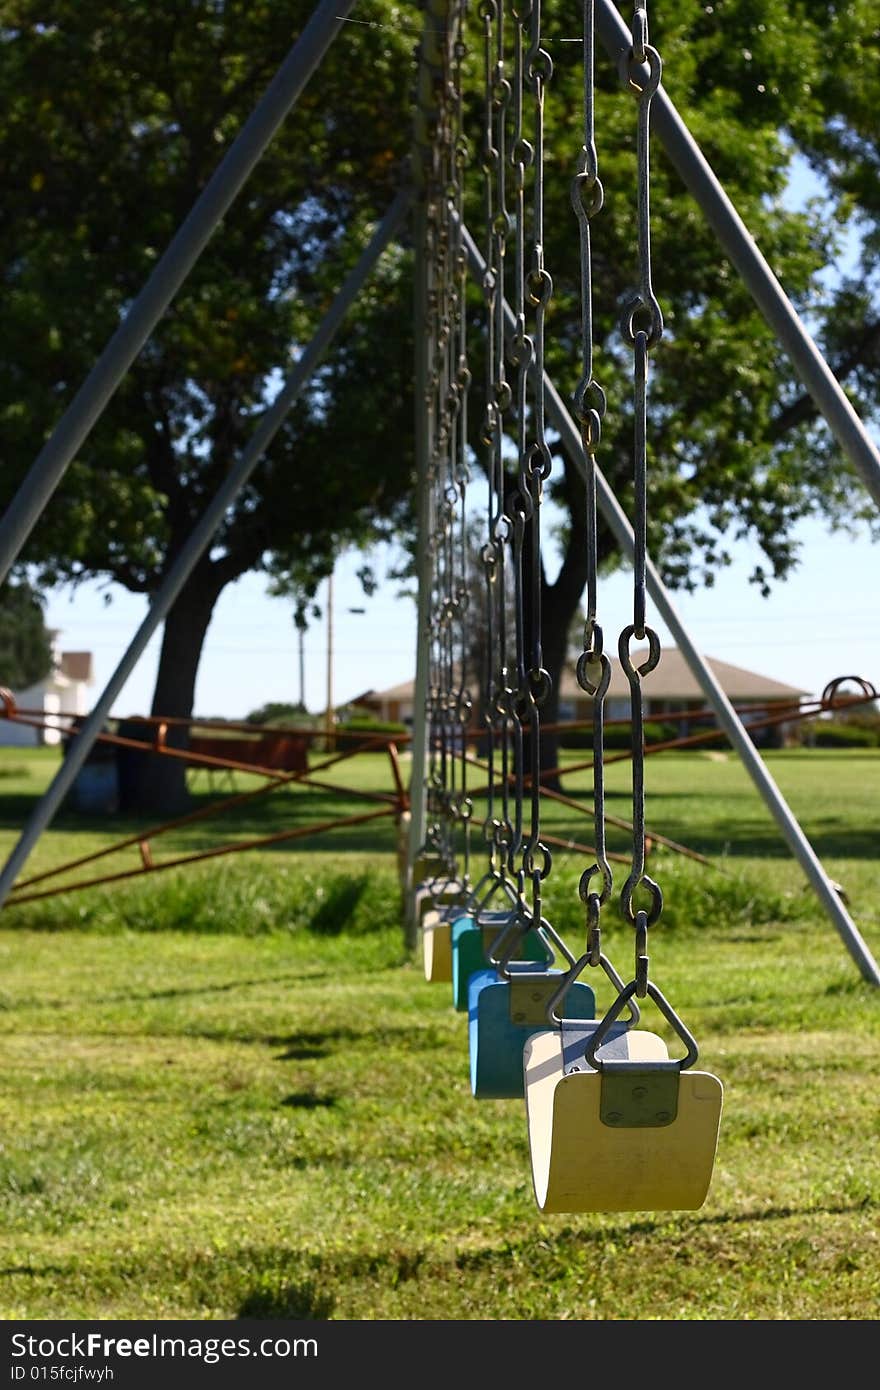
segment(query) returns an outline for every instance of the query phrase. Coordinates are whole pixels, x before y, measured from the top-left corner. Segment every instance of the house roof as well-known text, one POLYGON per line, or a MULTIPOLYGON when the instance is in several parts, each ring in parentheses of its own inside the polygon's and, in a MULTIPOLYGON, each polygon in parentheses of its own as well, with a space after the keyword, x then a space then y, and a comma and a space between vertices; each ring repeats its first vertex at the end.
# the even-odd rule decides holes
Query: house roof
MULTIPOLYGON (((703 659, 725 693, 733 702, 745 700, 778 700, 793 701, 811 694, 805 690, 704 655, 703 659)), ((659 665, 642 680, 645 698, 660 700, 705 700, 703 692, 681 652, 672 646, 662 649, 659 665)), ((411 680, 380 691, 368 691, 370 701, 413 700, 415 683, 411 680)), ((630 687, 619 661, 615 656, 611 661, 612 671, 608 698, 628 697, 630 687)), ((563 699, 585 698, 572 668, 566 668, 562 675, 560 694, 563 699)), ((631 651, 631 659, 637 667, 647 654, 646 648, 631 651)))
POLYGON ((61 653, 60 664, 60 671, 62 675, 73 681, 80 681, 90 684, 94 684, 93 659, 93 653, 86 651, 66 651, 61 653))
MULTIPOLYGON (((730 700, 796 700, 810 692, 705 655, 703 659, 730 700)), ((645 698, 659 700, 705 700, 704 694, 681 651, 673 647, 664 647, 657 668, 641 679, 645 698)), ((611 659, 612 670, 608 693, 609 698, 629 697, 630 685, 617 657, 611 659)), ((574 698, 582 694, 573 671, 568 669, 563 673, 560 692, 563 698, 574 698)), ((636 668, 647 657, 646 648, 631 650, 630 657, 636 668)))
POLYGON ((414 697, 414 681, 410 680, 398 684, 381 691, 370 690, 363 693, 348 703, 355 704, 366 704, 396 700, 412 701, 414 697))

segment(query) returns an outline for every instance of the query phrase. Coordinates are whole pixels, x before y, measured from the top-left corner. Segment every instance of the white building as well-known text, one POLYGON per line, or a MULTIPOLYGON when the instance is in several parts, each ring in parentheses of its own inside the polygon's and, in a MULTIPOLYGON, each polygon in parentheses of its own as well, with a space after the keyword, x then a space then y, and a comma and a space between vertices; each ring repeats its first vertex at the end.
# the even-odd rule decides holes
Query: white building
POLYGON ((52 631, 53 666, 51 672, 41 681, 24 690, 12 692, 16 710, 26 717, 45 722, 37 726, 0 717, 0 746, 38 746, 59 744, 64 730, 69 727, 70 720, 56 717, 64 714, 83 716, 89 712, 88 688, 94 684, 92 652, 74 651, 60 651, 58 644, 59 632, 52 631))

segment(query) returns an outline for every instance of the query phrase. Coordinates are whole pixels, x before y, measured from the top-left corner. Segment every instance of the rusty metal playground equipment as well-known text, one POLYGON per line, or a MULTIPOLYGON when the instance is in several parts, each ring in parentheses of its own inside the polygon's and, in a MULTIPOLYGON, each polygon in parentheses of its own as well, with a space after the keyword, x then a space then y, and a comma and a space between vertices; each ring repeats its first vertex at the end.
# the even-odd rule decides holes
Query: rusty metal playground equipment
MULTIPOLYGON (((524 645, 541 627, 523 558, 526 530, 540 553, 539 516, 543 480, 552 464, 545 428, 581 472, 593 523, 600 512, 636 575, 634 637, 654 643, 643 612, 647 595, 672 634, 707 702, 687 718, 712 726, 648 748, 643 742, 638 670, 622 659, 633 692, 631 757, 639 779, 646 755, 724 737, 736 751, 864 979, 880 986, 880 969, 754 745, 754 731, 875 699, 877 691, 860 677, 834 680, 817 700, 737 711, 694 645, 644 545, 644 515, 626 517, 595 458, 603 397, 592 375, 589 284, 591 220, 601 206, 588 102, 575 210, 581 238, 584 369, 579 397, 570 411, 543 367, 544 310, 551 288, 541 246, 543 102, 552 67, 541 45, 540 3, 492 0, 470 12, 462 0, 426 0, 419 50, 414 151, 409 180, 381 219, 313 337, 168 571, 115 673, 67 745, 66 756, 0 873, 0 907, 371 821, 394 820, 406 833, 404 860, 410 941, 419 927, 414 895, 421 862, 434 856, 468 893, 472 801, 486 797, 490 871, 536 893, 530 910, 540 920, 540 877, 549 870, 551 844, 606 861, 602 788, 602 655, 595 620, 595 573, 579 681, 595 703, 593 756, 576 767, 593 770, 596 794, 589 800, 564 796, 537 760, 545 672, 524 645), (190 720, 190 747, 171 747, 164 737, 173 720, 144 720, 144 738, 111 729, 113 702, 300 393, 304 390, 379 258, 406 226, 414 238, 416 319, 415 403, 421 539, 415 721, 409 735, 334 734, 342 747, 282 768, 238 746, 233 756, 194 737, 219 733, 206 721, 190 720), (21 873, 37 840, 64 802, 95 745, 102 744, 185 760, 189 766, 257 775, 264 783, 135 834, 76 862, 26 878, 21 873), (484 558, 492 649, 483 693, 490 706, 474 714, 463 682, 462 553, 470 449, 465 418, 469 380, 466 283, 471 276, 482 289, 490 374, 482 466, 489 479, 489 521, 484 558), (361 814, 322 818, 257 839, 157 861, 152 846, 164 833, 241 806, 282 787, 312 788, 373 801, 361 814), (484 131, 487 216, 480 246, 465 222, 461 175, 466 158, 460 64, 468 35, 487 53, 484 131), (343 786, 323 775, 366 746, 388 758, 388 791, 368 792, 343 786), (593 846, 541 832, 542 798, 594 817, 593 846), (140 852, 140 865, 58 887, 48 880, 126 847, 140 852), (514 440, 520 468, 518 501, 504 510, 502 439, 514 440), (509 633, 493 585, 499 569, 516 589, 518 622, 509 633), (475 729, 489 736, 489 754, 475 756, 475 729), (407 782, 397 752, 405 743, 412 757, 407 782), (468 774, 484 773, 484 785, 468 787, 468 774)), ((662 87, 639 4, 629 27, 609 0, 587 0, 584 52, 591 65, 593 36, 625 77, 639 107, 639 291, 627 325, 636 361, 636 417, 644 414, 647 355, 663 328, 650 280, 647 166, 649 139, 658 138, 872 498, 880 504, 880 459, 877 449, 662 87)), ((269 144, 353 9, 353 0, 321 0, 272 82, 171 242, 39 455, 0 523, 0 583, 5 578, 72 460, 269 144)), ((646 839, 701 857, 645 827, 636 796, 632 820, 617 822, 634 835, 633 871, 643 883, 646 839)), ((3 717, 39 725, 40 713, 18 709, 5 691, 3 717)), ((299 739, 302 752, 320 732, 279 728, 260 733, 299 739)), ((254 735, 253 727, 222 724, 222 732, 254 735)))

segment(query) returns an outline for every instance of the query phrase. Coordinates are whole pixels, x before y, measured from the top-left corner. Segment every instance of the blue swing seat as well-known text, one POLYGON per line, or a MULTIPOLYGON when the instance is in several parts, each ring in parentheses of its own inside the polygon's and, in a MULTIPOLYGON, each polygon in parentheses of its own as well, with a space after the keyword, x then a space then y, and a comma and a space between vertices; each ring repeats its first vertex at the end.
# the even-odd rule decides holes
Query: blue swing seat
MULTIPOLYGON (((451 931, 452 996, 455 1009, 460 1012, 468 1011, 468 983, 473 974, 486 968, 488 952, 511 915, 505 912, 487 912, 481 916, 481 926, 477 926, 473 916, 462 916, 453 921, 451 931)), ((535 929, 530 929, 518 944, 518 957, 527 962, 548 962, 550 953, 548 947, 535 929)))
MULTIPOLYGON (((481 969, 471 975, 468 990, 470 1075, 472 1094, 480 1098, 522 1098, 524 1094, 523 1051, 526 1042, 534 1033, 548 1029, 547 1003, 567 972, 560 970, 535 971, 531 963, 518 961, 508 965, 511 979, 500 977, 495 969, 481 969)), ((593 1020, 595 1015, 595 996, 592 987, 576 981, 566 995, 566 1015, 579 1020, 593 1020)))

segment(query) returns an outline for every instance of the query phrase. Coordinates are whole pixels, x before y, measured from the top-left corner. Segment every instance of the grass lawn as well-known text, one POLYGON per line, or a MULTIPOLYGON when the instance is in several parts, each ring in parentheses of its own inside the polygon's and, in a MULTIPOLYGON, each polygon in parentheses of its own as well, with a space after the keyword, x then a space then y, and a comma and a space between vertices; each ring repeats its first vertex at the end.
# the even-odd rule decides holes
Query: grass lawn
MULTIPOLYGON (((650 859, 667 901, 651 941, 652 975, 700 1041, 700 1064, 723 1079, 726 1103, 710 1197, 700 1211, 542 1217, 532 1198, 523 1102, 474 1100, 469 1089, 466 1025, 444 985, 429 985, 403 946, 392 824, 386 822, 5 910, 0 921, 0 1202, 0 1316, 6 1319, 169 1318, 748 1320, 876 1320, 880 1294, 877 1210, 880 1199, 880 991, 865 985, 735 758, 695 753, 654 757, 647 765, 648 825, 710 856, 710 868, 661 850, 650 859)), ((768 754, 768 764, 830 873, 845 886, 854 920, 876 958, 880 955, 880 757, 875 750, 768 754)), ((226 823, 198 823, 154 842, 155 859, 366 808, 361 800, 298 790, 255 804, 226 823)), ((56 764, 51 753, 0 752, 0 837, 4 854, 56 764)), ((28 874, 144 829, 63 815, 35 851, 28 874)), ((547 885, 547 913, 576 949, 584 937, 577 887, 582 857, 558 852, 547 885)), ((362 789, 390 786, 385 761, 372 754, 334 770, 334 780, 362 789)), ((557 804, 546 810, 548 832, 590 842, 591 820, 557 804)), ((605 947, 629 979, 630 933, 609 913, 605 947)), ((629 767, 610 765, 608 810, 627 817, 629 767)), ((588 773, 565 778, 567 794, 587 795, 588 773)), ((615 831, 611 847, 625 852, 626 833, 615 831)), ((137 851, 123 852, 119 866, 138 863, 137 851)))

